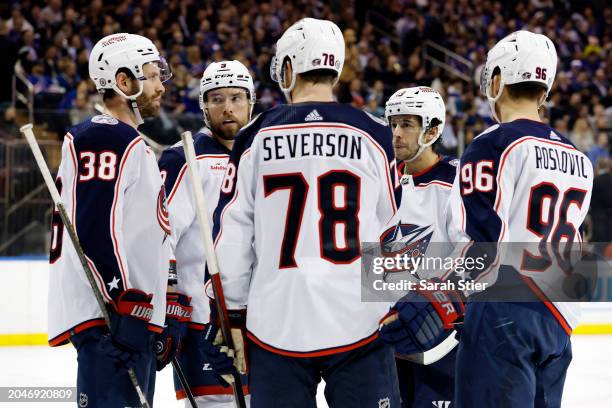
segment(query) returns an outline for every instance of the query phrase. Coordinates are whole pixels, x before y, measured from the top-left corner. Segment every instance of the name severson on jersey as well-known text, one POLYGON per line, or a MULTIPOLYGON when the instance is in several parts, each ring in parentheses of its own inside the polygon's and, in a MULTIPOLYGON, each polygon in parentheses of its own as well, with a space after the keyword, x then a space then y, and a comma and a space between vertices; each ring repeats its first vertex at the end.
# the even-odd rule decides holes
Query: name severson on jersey
POLYGON ((263 161, 276 160, 280 160, 312 156, 329 157, 339 157, 354 160, 361 160, 362 156, 362 137, 357 129, 352 129, 347 126, 339 126, 335 124, 321 123, 319 126, 309 125, 303 127, 324 129, 328 132, 330 128, 338 128, 343 131, 335 133, 318 133, 314 131, 306 133, 279 135, 266 135, 266 129, 262 129, 260 132, 263 136, 262 146, 264 151, 263 161))

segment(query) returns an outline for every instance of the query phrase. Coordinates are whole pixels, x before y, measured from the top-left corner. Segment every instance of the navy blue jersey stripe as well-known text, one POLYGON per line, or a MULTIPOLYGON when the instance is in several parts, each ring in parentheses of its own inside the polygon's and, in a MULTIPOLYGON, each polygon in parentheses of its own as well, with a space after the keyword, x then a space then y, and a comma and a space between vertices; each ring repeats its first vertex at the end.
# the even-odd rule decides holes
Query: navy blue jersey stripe
POLYGON ((95 266, 105 284, 104 290, 114 299, 126 286, 123 262, 116 251, 113 233, 114 227, 112 217, 112 213, 116 198, 116 188, 121 176, 121 166, 140 139, 136 130, 121 122, 113 124, 96 123, 87 120, 71 129, 78 167, 75 196, 75 226, 78 237, 85 253, 95 266), (100 167, 101 154, 115 164, 103 171, 100 167))

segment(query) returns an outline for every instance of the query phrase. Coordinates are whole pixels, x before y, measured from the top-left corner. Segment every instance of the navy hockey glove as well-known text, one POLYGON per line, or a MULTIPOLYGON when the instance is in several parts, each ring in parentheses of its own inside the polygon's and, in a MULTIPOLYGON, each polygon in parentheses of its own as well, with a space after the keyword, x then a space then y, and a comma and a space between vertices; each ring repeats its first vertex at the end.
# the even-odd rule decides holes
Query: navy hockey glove
POLYGON ((110 337, 106 336, 102 341, 102 347, 110 357, 114 359, 120 367, 132 369, 142 354, 151 352, 150 332, 147 327, 153 313, 152 295, 136 289, 128 289, 120 294, 112 305, 114 311, 110 315, 111 324, 110 331, 110 337))
POLYGON ((464 306, 459 292, 450 290, 417 290, 411 292, 398 301, 381 321, 379 336, 382 341, 394 347, 396 353, 402 355, 409 355, 426 351, 432 349, 446 338, 448 331, 453 329, 453 323, 461 319, 464 313, 464 306))
POLYGON ((216 304, 213 299, 210 303, 211 311, 210 323, 206 325, 200 343, 200 353, 204 361, 209 363, 222 386, 227 387, 233 380, 232 376, 237 373, 245 374, 247 370, 246 363, 244 335, 246 328, 246 310, 227 310, 228 314, 235 350, 228 349, 225 345, 220 327, 220 320, 217 311, 216 304))
POLYGON ((187 327, 192 315, 191 297, 181 293, 175 292, 168 292, 166 296, 166 324, 163 332, 157 335, 155 344, 156 362, 156 367, 158 371, 162 370, 176 355, 182 349, 182 340, 185 336, 187 332, 187 327))

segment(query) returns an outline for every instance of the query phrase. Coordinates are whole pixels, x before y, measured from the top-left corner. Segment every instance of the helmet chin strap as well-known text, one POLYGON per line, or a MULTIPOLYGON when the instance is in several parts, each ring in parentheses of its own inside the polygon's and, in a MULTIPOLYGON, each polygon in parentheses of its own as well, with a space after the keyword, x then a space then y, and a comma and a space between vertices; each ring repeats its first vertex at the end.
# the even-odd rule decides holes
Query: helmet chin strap
POLYGON ((131 104, 133 112, 134 112, 136 125, 137 126, 141 125, 144 122, 138 108, 137 102, 134 98, 132 101, 131 99, 131 104))
POLYGON ((415 154, 410 158, 403 161, 409 163, 415 160, 424 152, 426 148, 430 146, 440 137, 441 133, 438 126, 436 126, 438 131, 438 135, 428 142, 427 143, 424 141, 424 137, 427 131, 432 128, 423 129, 420 133, 417 141, 419 148, 415 154))
POLYGON ((496 103, 499 99, 500 98, 504 88, 505 83, 504 82, 503 78, 500 78, 500 87, 496 96, 493 98, 490 94, 490 88, 487 89, 487 93, 486 96, 492 111, 492 115, 496 122, 501 123, 501 121, 498 116, 495 109, 496 103))
POLYGON ((284 87, 282 82, 279 84, 282 91, 288 103, 291 103, 291 91, 294 89, 296 81, 296 76, 297 76, 296 72, 292 70, 291 81, 289 87, 284 87))
POLYGON ((144 89, 143 82, 138 79, 139 86, 139 90, 136 94, 128 96, 124 92, 119 89, 117 85, 113 85, 113 90, 123 97, 127 99, 132 110, 135 116, 135 121, 137 127, 143 123, 144 123, 143 119, 139 111, 136 99, 141 95, 144 89))

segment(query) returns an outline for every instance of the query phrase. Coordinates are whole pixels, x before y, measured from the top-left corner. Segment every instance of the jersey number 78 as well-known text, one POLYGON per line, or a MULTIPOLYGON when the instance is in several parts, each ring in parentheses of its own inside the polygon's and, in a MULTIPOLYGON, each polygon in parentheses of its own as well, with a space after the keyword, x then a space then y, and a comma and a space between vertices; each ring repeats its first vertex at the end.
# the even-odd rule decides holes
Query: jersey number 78
MULTIPOLYGON (((335 264, 350 264, 360 257, 361 253, 359 243, 359 229, 360 177, 347 170, 332 170, 317 177, 317 194, 320 217, 318 223, 320 250, 320 257, 335 264), (344 231, 344 243, 339 246, 337 232, 338 226, 344 231), (341 204, 337 204, 336 195, 338 191, 343 191, 344 199, 341 204)), ((295 253, 301 227, 306 200, 311 188, 301 172, 294 173, 263 175, 264 192, 265 198, 280 190, 289 190, 285 227, 280 252, 279 269, 298 267, 295 257, 295 253)))

